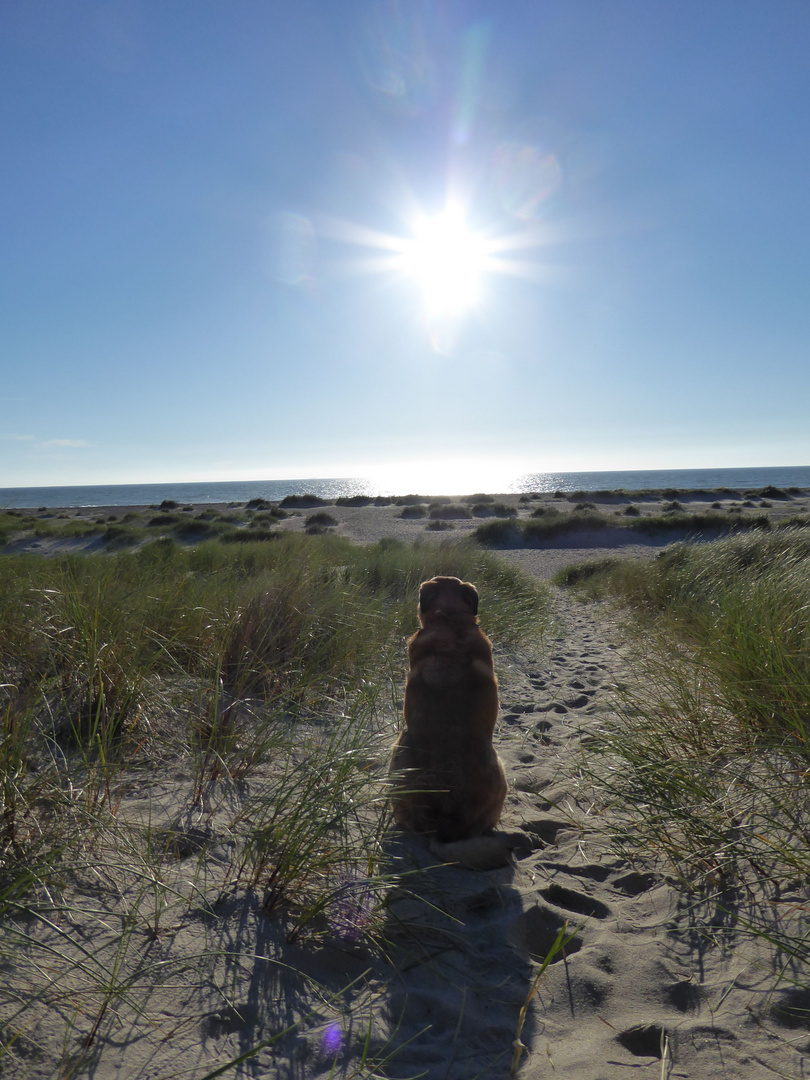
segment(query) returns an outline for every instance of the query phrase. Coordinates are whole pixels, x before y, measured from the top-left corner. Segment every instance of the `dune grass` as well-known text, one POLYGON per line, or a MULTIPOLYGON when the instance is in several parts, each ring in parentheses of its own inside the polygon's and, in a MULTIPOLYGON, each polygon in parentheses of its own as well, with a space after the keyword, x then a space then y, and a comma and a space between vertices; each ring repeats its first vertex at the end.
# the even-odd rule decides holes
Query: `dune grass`
MULTIPOLYGON (((486 547, 498 547, 531 546, 549 541, 566 533, 583 532, 597 532, 609 529, 623 529, 630 543, 634 533, 649 535, 680 533, 684 535, 715 535, 754 529, 767 530, 773 526, 766 514, 735 515, 731 518, 723 511, 688 512, 675 508, 659 513, 641 514, 637 507, 629 508, 624 512, 611 514, 592 508, 592 504, 583 504, 570 512, 561 511, 552 506, 538 508, 528 517, 520 520, 497 518, 484 522, 474 530, 473 535, 477 542, 486 547)), ((802 517, 788 523, 794 525, 810 523, 802 517)))
POLYGON ((686 889, 711 900, 717 911, 706 922, 705 933, 738 925, 771 937, 784 950, 786 966, 810 962, 810 939, 797 925, 797 893, 810 876, 810 534, 803 527, 756 531, 702 544, 674 544, 653 561, 605 560, 565 571, 558 580, 593 598, 614 597, 632 613, 636 644, 635 680, 621 689, 617 720, 599 731, 591 769, 601 798, 610 801, 616 841, 629 857, 649 858, 655 852, 686 889))
POLYGON ((167 537, 130 552, 64 556, 9 555, 0 560, 0 960, 7 974, 0 989, 0 1073, 70 1077, 97 1067, 112 1031, 160 1031, 174 988, 216 985, 239 963, 217 913, 226 898, 254 905, 286 941, 333 940, 371 947, 388 890, 381 861, 389 821, 384 776, 405 673, 404 636, 414 630, 418 584, 435 573, 454 574, 474 581, 482 592, 481 621, 499 643, 507 646, 538 636, 545 612, 543 590, 471 543, 405 545, 391 540, 362 548, 334 535, 285 534, 271 542, 177 544, 167 537), (195 945, 178 944, 188 923, 202 926, 195 945))

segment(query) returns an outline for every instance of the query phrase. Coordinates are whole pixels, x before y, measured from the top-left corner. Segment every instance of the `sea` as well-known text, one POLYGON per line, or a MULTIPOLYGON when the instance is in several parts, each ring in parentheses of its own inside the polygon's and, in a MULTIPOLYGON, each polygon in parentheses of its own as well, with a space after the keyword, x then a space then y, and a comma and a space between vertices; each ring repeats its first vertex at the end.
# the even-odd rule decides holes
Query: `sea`
POLYGON ((277 501, 289 495, 312 494, 327 500, 361 495, 392 496, 411 494, 435 495, 500 494, 530 492, 592 492, 610 490, 644 491, 661 489, 750 491, 769 487, 810 489, 810 466, 789 467, 569 472, 505 473, 501 479, 490 480, 487 489, 475 488, 468 491, 446 490, 393 490, 377 479, 351 478, 320 478, 277 480, 42 487, 0 488, 0 507, 9 509, 111 506, 152 506, 168 499, 181 503, 242 503, 256 498, 277 501))

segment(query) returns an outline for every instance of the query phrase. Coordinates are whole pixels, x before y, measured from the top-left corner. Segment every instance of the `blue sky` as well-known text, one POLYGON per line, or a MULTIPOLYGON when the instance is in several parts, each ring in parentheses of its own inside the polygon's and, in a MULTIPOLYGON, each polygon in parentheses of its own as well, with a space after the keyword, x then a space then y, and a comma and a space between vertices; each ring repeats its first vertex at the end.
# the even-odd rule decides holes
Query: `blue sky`
POLYGON ((800 0, 637 0, 511 0, 507 2, 190 0, 6 0, 0 9, 0 396, 0 486, 362 475, 373 470, 513 467, 519 471, 810 465, 810 64, 810 8, 800 0), (404 256, 423 222, 439 218, 451 204, 485 257, 476 269, 476 297, 436 314, 428 292, 462 271, 441 261, 429 287, 404 256))

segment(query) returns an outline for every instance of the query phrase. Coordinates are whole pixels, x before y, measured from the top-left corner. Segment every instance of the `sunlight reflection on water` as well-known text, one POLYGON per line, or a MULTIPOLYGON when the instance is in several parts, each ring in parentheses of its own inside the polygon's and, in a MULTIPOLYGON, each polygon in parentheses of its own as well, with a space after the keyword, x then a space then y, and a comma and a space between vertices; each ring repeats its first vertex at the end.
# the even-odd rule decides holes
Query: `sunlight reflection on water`
POLYGON ((343 497, 362 496, 503 494, 529 492, 624 490, 632 491, 668 488, 710 490, 724 487, 748 491, 768 486, 810 488, 810 466, 792 467, 570 472, 525 472, 479 461, 442 463, 438 461, 380 467, 364 477, 212 482, 12 488, 0 489, 0 507, 10 508, 104 506, 150 506, 169 498, 180 503, 214 503, 245 502, 256 497, 279 501, 288 495, 311 493, 327 500, 343 497))

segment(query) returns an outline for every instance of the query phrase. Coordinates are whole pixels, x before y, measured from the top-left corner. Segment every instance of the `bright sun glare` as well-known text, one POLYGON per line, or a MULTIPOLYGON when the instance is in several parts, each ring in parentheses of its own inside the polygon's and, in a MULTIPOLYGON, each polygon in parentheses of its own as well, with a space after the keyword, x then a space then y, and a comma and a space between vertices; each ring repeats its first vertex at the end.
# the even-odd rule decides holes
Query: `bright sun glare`
POLYGON ((451 199, 442 213, 431 217, 419 209, 411 215, 405 235, 387 233, 349 222, 326 220, 320 225, 324 233, 339 241, 374 251, 374 255, 353 260, 354 269, 364 273, 394 274, 416 285, 420 293, 424 326, 435 351, 448 354, 453 351, 469 315, 484 300, 486 277, 496 274, 536 279, 540 271, 536 261, 514 258, 517 251, 543 246, 549 242, 546 231, 531 222, 510 233, 477 232, 468 225, 464 203, 451 199))
POLYGON ((451 206, 435 218, 421 217, 415 225, 413 239, 405 243, 402 255, 402 268, 406 275, 413 278, 421 289, 426 312, 430 317, 460 316, 480 300, 481 279, 486 263, 486 253, 482 239, 468 230, 461 207, 451 206))

